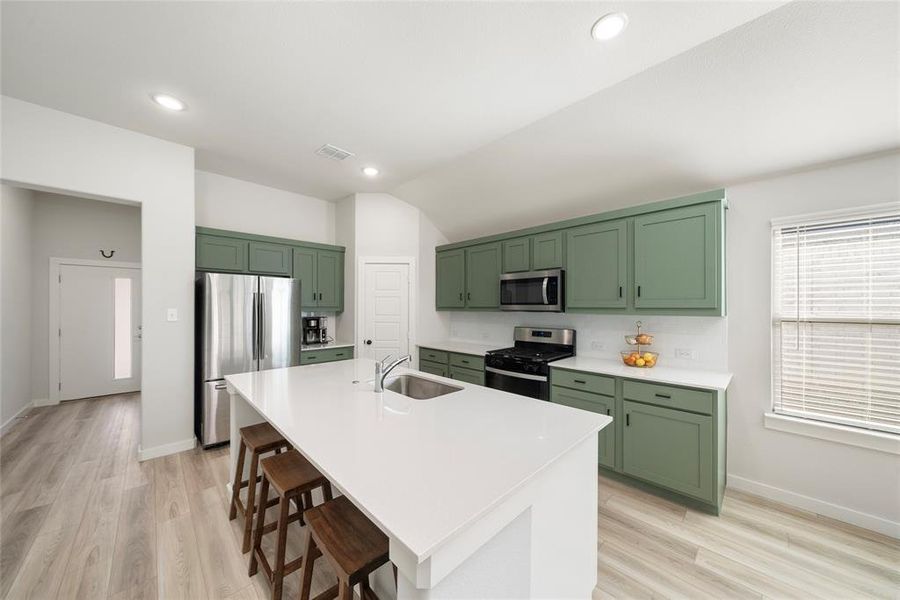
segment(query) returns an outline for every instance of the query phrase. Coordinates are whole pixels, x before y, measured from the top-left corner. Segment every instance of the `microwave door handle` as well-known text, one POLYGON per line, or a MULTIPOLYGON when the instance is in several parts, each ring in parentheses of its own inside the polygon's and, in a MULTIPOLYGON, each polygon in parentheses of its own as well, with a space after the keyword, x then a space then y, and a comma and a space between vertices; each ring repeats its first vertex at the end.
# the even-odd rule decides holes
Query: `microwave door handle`
POLYGON ((548 294, 548 289, 549 277, 544 277, 542 285, 542 296, 544 305, 549 305, 548 294))

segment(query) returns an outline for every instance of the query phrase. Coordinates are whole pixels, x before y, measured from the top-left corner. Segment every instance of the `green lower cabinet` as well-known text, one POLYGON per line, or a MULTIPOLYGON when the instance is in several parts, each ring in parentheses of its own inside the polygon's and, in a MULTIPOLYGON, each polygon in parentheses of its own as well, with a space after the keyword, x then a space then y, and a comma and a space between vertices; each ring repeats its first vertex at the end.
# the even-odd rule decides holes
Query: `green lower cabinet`
POLYGON ((627 474, 689 496, 711 503, 716 503, 714 479, 715 471, 712 416, 702 415, 624 400, 623 404, 624 412, 623 443, 623 471, 627 474))
POLYGON ((627 222, 623 220, 598 223, 574 228, 567 232, 566 307, 573 309, 588 309, 627 308, 626 290, 627 282, 627 222))
POLYGON ((722 294, 721 276, 722 246, 719 226, 721 205, 714 203, 678 208, 634 217, 634 307, 640 309, 712 309, 720 307, 722 294))
POLYGON ((499 307, 499 280, 501 269, 501 244, 497 242, 474 246, 465 250, 465 266, 466 308, 488 309, 499 307))
MULTIPOLYGON (((551 389, 551 402, 592 412, 611 416, 615 419, 615 397, 569 389, 554 385, 551 389)), ((599 432, 599 464, 609 468, 615 468, 615 450, 616 446, 615 433, 615 422, 599 432)))
POLYGON ((485 385, 485 378, 484 371, 453 366, 449 366, 449 378, 473 384, 481 385, 485 385))
POLYGON ((345 347, 343 348, 326 348, 322 349, 301 351, 300 360, 300 365, 339 361, 352 359, 354 355, 354 347, 345 347))
POLYGON ((292 276, 292 246, 253 241, 249 241, 249 271, 253 273, 292 276))
POLYGON ((463 249, 456 250, 440 251, 436 253, 436 309, 444 309, 465 308, 466 281, 465 253, 463 249))
POLYGON ((419 365, 419 370, 423 372, 443 377, 448 377, 449 373, 449 369, 447 365, 426 360, 420 358, 419 365))
POLYGON ((201 270, 238 272, 248 272, 249 241, 229 237, 209 235, 196 235, 196 269, 201 270))

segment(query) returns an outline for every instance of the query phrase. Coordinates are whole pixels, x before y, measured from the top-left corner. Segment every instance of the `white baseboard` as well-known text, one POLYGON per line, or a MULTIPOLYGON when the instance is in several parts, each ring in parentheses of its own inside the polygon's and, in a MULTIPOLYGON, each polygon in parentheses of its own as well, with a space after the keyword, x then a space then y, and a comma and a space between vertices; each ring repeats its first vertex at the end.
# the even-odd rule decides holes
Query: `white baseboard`
POLYGON ((35 399, 32 401, 33 405, 37 407, 58 405, 60 400, 52 400, 45 398, 40 399, 35 399))
POLYGON ((0 435, 4 434, 15 424, 17 420, 23 417, 25 413, 35 406, 35 401, 31 401, 24 406, 15 414, 4 422, 0 427, 0 435))
POLYGON ((735 490, 742 491, 827 517, 842 521, 889 536, 900 539, 900 523, 842 506, 834 504, 735 475, 727 474, 727 487, 735 490))
POLYGON ((192 449, 196 446, 196 438, 189 439, 162 445, 146 449, 139 446, 138 451, 138 461, 144 461, 165 456, 192 449))

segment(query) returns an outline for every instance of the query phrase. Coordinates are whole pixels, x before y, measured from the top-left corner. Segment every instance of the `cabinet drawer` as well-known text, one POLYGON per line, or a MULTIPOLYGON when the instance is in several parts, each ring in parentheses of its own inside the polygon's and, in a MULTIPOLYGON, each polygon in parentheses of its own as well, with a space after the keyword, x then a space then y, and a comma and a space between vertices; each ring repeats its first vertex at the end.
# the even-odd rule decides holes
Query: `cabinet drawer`
POLYGON ((300 359, 300 364, 312 364, 335 361, 346 360, 353 358, 353 347, 347 347, 345 348, 330 348, 315 350, 307 350, 301 352, 300 359))
POLYGON ((555 386, 559 386, 612 396, 615 396, 615 379, 611 377, 569 370, 554 368, 551 372, 551 383, 555 386))
POLYGON ((446 363, 437 363, 422 359, 419 360, 419 370, 423 372, 444 377, 448 377, 449 373, 448 367, 446 363))
POLYGON ((462 368, 479 370, 483 371, 484 367, 484 357, 472 355, 455 353, 451 353, 449 356, 449 364, 452 366, 462 367, 462 368))
MULTIPOLYGON (((550 398, 551 402, 600 414, 604 414, 615 418, 615 397, 599 395, 552 385, 550 398)), ((612 424, 600 431, 598 443, 599 463, 610 468, 615 468, 615 424, 612 424)))
POLYGON ((449 369, 449 377, 456 380, 484 386, 485 382, 485 378, 484 371, 451 366, 449 369))
POLYGON ((448 353, 443 351, 420 347, 420 360, 425 360, 437 363, 448 364, 448 353))
POLYGON ((713 400, 712 392, 673 387, 664 385, 653 384, 624 380, 624 398, 674 409, 685 410, 708 415, 712 414, 713 400))

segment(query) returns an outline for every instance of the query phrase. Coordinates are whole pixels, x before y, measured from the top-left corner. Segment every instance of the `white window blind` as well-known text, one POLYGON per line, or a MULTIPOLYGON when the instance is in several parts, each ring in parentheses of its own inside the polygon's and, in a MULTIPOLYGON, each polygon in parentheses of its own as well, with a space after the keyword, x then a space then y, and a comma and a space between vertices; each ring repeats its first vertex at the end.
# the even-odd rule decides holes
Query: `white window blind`
POLYGON ((773 411, 780 414, 900 434, 900 212, 899 208, 867 215, 777 225, 773 227, 773 411))

